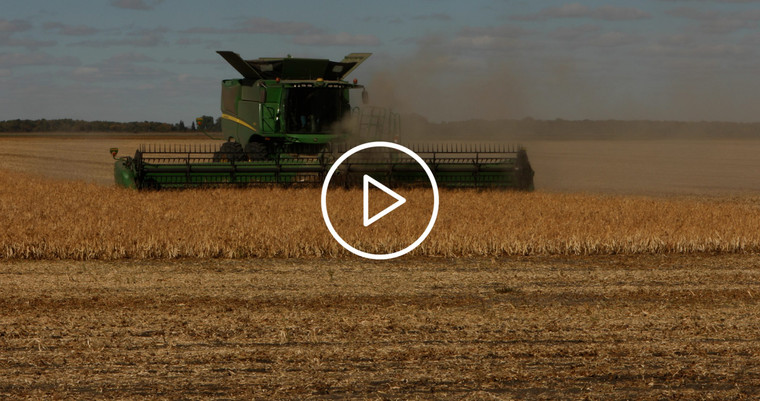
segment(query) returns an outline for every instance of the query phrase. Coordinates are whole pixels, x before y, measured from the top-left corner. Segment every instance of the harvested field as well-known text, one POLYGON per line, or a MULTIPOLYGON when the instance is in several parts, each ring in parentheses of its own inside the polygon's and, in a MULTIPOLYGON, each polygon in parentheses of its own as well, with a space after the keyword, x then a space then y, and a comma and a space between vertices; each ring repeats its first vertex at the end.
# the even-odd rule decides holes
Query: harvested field
MULTIPOLYGON (((276 188, 141 192, 90 184, 51 180, 9 172, 0 172, 0 214, 5 230, 0 231, 0 258, 59 259, 179 258, 316 257, 349 255, 327 232, 320 212, 319 189, 288 189, 276 188)), ((732 198, 665 198, 601 195, 467 191, 442 191, 439 217, 430 237, 412 253, 418 256, 498 257, 512 255, 577 255, 665 253, 740 253, 760 251, 760 198, 747 196, 732 198)), ((385 253, 403 248, 415 240, 421 231, 404 230, 396 226, 399 222, 410 222, 421 228, 427 224, 429 213, 421 207, 406 206, 394 212, 394 219, 387 219, 365 229, 361 224, 361 190, 335 192, 328 199, 334 225, 347 227, 342 234, 346 240, 370 252, 385 253)), ((429 190, 409 190, 403 193, 411 205, 428 205, 429 190)))
POLYGON ((0 137, 0 169, 23 172, 58 179, 90 182, 108 186, 113 185, 113 159, 109 152, 110 147, 120 148, 120 154, 132 156, 140 144, 159 142, 169 144, 219 142, 199 137, 194 139, 180 138, 162 138, 158 139, 144 135, 136 135, 128 137, 91 134, 86 136, 74 137, 51 136, 47 137, 0 137))
POLYGON ((59 399, 273 399, 501 399, 524 398, 555 399, 756 399, 760 394, 760 257, 755 255, 693 256, 628 256, 498 259, 407 259, 384 263, 356 260, 186 260, 178 262, 119 261, 115 262, 33 261, 3 263, 0 278, 0 398, 59 399))

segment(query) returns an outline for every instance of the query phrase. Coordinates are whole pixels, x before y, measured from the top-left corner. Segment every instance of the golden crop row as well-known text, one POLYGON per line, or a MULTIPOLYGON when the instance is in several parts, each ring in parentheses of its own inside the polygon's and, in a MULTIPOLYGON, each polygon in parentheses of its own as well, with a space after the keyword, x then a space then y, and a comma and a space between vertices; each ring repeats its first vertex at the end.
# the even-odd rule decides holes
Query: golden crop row
MULTIPOLYGON (((318 189, 223 189, 153 192, 139 192, 78 182, 58 181, 4 171, 0 175, 0 259, 78 259, 165 258, 330 257, 350 255, 331 237, 322 220, 318 189)), ((660 198, 578 194, 463 191, 442 191, 439 217, 431 235, 410 255, 425 256, 451 256, 567 255, 720 252, 760 252, 760 200, 751 197, 733 198, 660 198)), ((355 224, 356 216, 330 212, 334 224, 350 244, 369 252, 384 253, 400 249, 409 244, 426 224, 429 214, 411 207, 399 209, 397 218, 365 228, 355 224)), ((328 198, 335 210, 357 210, 358 190, 339 192, 328 198)), ((425 202, 429 194, 421 189, 405 193, 410 205, 425 202)))

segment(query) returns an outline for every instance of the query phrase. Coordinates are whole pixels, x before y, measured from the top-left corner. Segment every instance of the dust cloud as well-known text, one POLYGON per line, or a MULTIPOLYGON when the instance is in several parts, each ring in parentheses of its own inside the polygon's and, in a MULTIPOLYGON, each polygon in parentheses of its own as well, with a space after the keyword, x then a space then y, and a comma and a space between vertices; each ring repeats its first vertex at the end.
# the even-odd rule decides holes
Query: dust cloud
MULTIPOLYGON (((687 76, 676 80, 660 90, 665 96, 658 99, 645 99, 622 95, 614 102, 603 101, 616 91, 624 95, 628 82, 614 88, 606 88, 582 75, 571 61, 554 63, 540 70, 542 74, 549 70, 548 76, 540 76, 517 63, 506 61, 468 61, 423 48, 417 54, 391 63, 374 74, 367 85, 373 104, 394 109, 401 113, 401 142, 476 142, 520 144, 526 147, 535 175, 536 189, 552 191, 661 195, 676 194, 760 194, 760 162, 756 156, 760 151, 760 123, 704 122, 697 119, 707 114, 708 106, 719 107, 710 99, 696 97, 705 87, 690 88, 687 76), (589 116, 589 119, 569 120, 558 118, 564 115, 589 116), (550 110, 557 111, 558 115, 548 117, 550 110), (679 117, 687 117, 686 121, 673 121, 679 117), (620 121, 608 118, 628 118, 620 121), (530 118, 544 115, 543 119, 530 118)), ((716 96, 726 99, 722 91, 716 90, 716 96)))
POLYGON ((419 46, 415 53, 407 56, 375 55, 366 81, 374 103, 380 106, 390 107, 404 114, 417 114, 433 122, 463 121, 472 119, 489 120, 532 118, 539 119, 602 120, 723 121, 758 122, 754 108, 757 91, 754 84, 737 78, 677 64, 654 65, 644 71, 611 56, 603 65, 578 57, 547 54, 541 57, 522 54, 517 50, 510 52, 488 52, 458 49, 453 51, 450 44, 427 43, 419 46))
POLYGON ((514 72, 514 67, 506 63, 478 66, 456 63, 452 66, 453 61, 444 56, 421 53, 408 59, 392 63, 398 68, 381 70, 373 75, 368 85, 372 103, 378 106, 391 108, 403 114, 423 116, 432 120, 449 121, 464 120, 477 117, 486 119, 517 118, 529 114, 528 99, 520 79, 514 72))
POLYGON ((713 196, 760 195, 760 165, 757 156, 760 151, 760 140, 747 139, 743 140, 708 139, 692 140, 622 140, 524 141, 535 175, 535 185, 538 190, 659 196, 668 195, 713 196))

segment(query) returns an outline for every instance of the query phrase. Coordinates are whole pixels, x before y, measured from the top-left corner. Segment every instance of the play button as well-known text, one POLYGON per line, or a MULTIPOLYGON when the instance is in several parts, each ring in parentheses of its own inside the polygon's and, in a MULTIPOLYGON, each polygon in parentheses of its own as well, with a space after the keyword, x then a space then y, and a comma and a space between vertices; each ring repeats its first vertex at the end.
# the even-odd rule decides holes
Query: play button
MULTIPOLYGON (((321 193, 321 206, 323 218, 329 231, 339 244, 352 253, 367 259, 383 260, 392 259, 407 254, 421 244, 431 232, 437 218, 439 206, 439 194, 435 178, 429 166, 421 157, 409 149, 399 144, 388 142, 370 142, 355 147, 342 154, 331 166, 324 180, 321 193), (389 148, 380 151, 380 153, 399 152, 412 159, 421 167, 430 182, 432 193, 432 207, 428 221, 427 214, 419 204, 419 191, 415 192, 415 200, 410 207, 405 207, 399 212, 389 215, 403 205, 409 203, 406 198, 368 174, 363 174, 362 179, 363 188, 362 199, 362 220, 363 227, 356 221, 355 225, 349 227, 346 233, 359 243, 365 244, 372 241, 371 236, 378 234, 375 223, 381 227, 389 223, 396 226, 405 225, 407 231, 411 227, 403 217, 411 213, 415 220, 420 223, 408 239, 411 244, 402 249, 387 253, 372 253, 357 248, 348 243, 335 228, 328 212, 327 196, 331 180, 343 163, 359 152, 374 148, 389 148), (377 188, 396 201, 371 217, 369 196, 372 188, 377 188), (356 236, 356 229, 351 227, 358 227, 363 230, 360 235, 356 236), (413 241, 414 235, 420 231, 424 231, 413 241), (420 209, 426 214, 420 216, 420 209), (397 214, 399 215, 394 222, 393 217, 397 214)), ((393 171, 394 167, 393 157, 369 163, 370 168, 380 174, 387 174, 393 171), (384 160, 388 160, 388 166, 383 167, 384 160)), ((338 220, 345 225, 346 216, 350 216, 360 211, 347 210, 339 206, 340 216, 338 220)), ((344 170, 348 172, 352 171, 352 162, 348 162, 344 170)), ((405 240, 401 246, 381 249, 397 249, 409 243, 405 240)), ((378 238, 381 244, 387 242, 388 237, 378 238)), ((340 196, 353 196, 351 191, 340 196)))
POLYGON ((364 227, 367 227, 405 203, 406 199, 380 182, 365 174, 363 177, 363 223, 364 227), (369 217, 369 183, 381 190, 386 194, 396 199, 396 202, 370 218, 369 217))

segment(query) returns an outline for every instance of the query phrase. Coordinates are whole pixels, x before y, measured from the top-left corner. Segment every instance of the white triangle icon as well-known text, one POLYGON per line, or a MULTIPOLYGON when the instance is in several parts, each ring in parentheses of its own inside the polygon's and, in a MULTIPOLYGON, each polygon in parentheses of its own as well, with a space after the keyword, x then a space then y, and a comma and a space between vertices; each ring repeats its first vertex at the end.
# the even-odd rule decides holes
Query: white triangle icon
POLYGON ((367 227, 405 203, 406 199, 395 192, 386 186, 366 174, 363 177, 363 223, 365 227, 367 227), (396 199, 396 202, 369 219, 369 186, 370 182, 374 186, 380 189, 385 193, 396 199))

